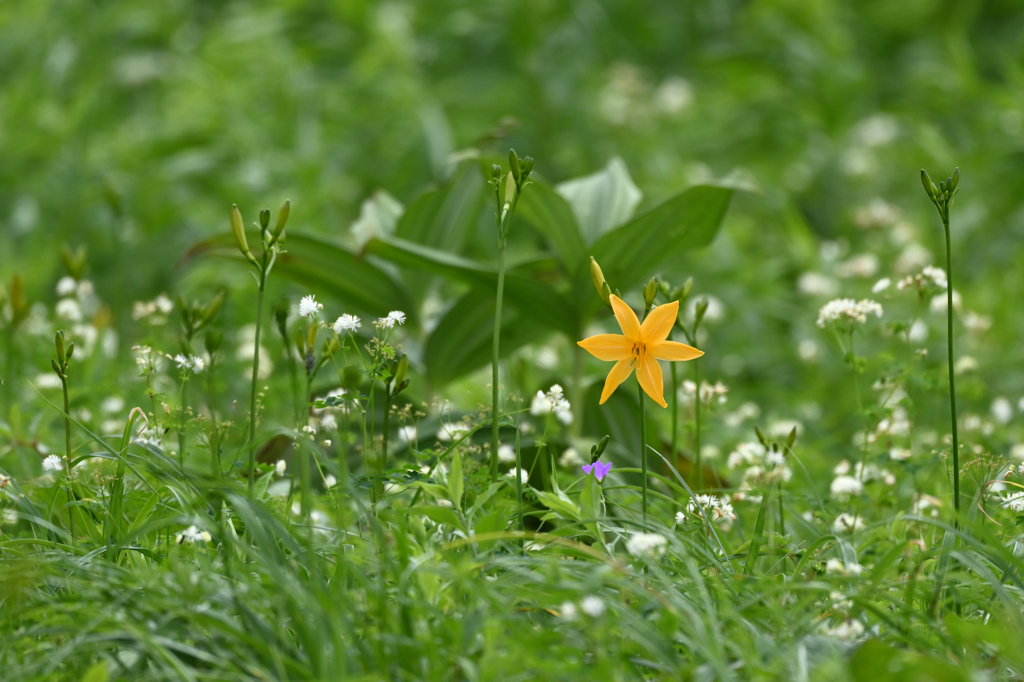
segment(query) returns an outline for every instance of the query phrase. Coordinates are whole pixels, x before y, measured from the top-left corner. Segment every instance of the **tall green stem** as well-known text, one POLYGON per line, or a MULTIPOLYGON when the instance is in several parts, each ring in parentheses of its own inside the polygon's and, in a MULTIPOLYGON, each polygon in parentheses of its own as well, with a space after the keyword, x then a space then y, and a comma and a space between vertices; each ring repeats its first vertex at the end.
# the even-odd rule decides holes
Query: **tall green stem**
POLYGON ((693 361, 693 369, 695 388, 694 404, 695 426, 695 438, 694 442, 696 471, 696 483, 697 491, 701 491, 703 487, 702 454, 701 453, 701 398, 699 364, 699 359, 693 361))
POLYGON ((954 494, 954 508, 957 514, 954 527, 959 528, 960 498, 960 482, 958 446, 957 415, 955 391, 953 335, 953 283, 951 265, 951 252, 948 203, 942 212, 942 217, 945 234, 947 269, 947 334, 948 368, 950 392, 954 494))
POLYGON ((680 469, 680 459, 678 449, 678 423, 679 419, 678 400, 678 395, 679 383, 676 363, 670 363, 672 394, 671 444, 672 457, 677 469, 680 469))
POLYGON ((259 364, 260 339, 262 324, 262 314, 266 280, 267 260, 267 252, 265 251, 263 257, 259 280, 257 316, 254 343, 252 380, 250 408, 250 448, 248 464, 248 497, 252 499, 254 490, 256 451, 256 400, 259 364))
POLYGON ((493 335, 492 348, 492 443, 490 469, 492 482, 497 479, 498 471, 499 427, 499 352, 505 270, 505 240, 503 236, 499 236, 499 250, 498 277, 493 335))
POLYGON ((646 397, 643 389, 638 382, 638 386, 640 403, 640 436, 641 458, 642 480, 642 511, 644 528, 646 529, 648 521, 648 471, 647 460, 646 405, 645 401, 646 397))
MULTIPOLYGON (((522 493, 522 466, 520 444, 520 418, 521 410, 517 409, 516 416, 515 451, 516 459, 516 479, 517 501, 517 528, 521 534, 524 532, 523 508, 522 493)), ((524 545, 524 539, 520 536, 520 549, 525 552, 524 545)))
POLYGON ((62 375, 61 379, 63 392, 63 402, 65 418, 66 453, 65 462, 67 481, 67 489, 71 545, 75 547, 74 514, 75 508, 72 503, 74 502, 74 497, 72 489, 71 457, 72 453, 71 444, 71 423, 69 413, 69 402, 66 377, 62 375))

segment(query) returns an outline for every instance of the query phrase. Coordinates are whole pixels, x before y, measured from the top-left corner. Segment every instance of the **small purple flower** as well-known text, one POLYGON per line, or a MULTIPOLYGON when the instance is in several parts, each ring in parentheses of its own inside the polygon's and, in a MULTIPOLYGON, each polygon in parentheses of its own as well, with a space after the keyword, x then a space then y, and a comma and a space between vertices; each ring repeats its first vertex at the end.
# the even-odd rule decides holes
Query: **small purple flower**
POLYGON ((582 470, 589 475, 592 471, 598 482, 603 481, 604 477, 608 474, 611 468, 611 463, 606 464, 599 461, 589 465, 582 465, 582 470))

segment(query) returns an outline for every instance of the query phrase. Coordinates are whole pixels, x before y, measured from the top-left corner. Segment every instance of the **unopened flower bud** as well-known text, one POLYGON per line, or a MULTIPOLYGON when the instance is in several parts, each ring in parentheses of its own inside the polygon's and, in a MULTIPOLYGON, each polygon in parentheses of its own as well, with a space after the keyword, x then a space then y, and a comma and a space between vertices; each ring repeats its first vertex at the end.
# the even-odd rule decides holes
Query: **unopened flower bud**
POLYGON ((656 278, 652 278, 643 288, 643 295, 646 307, 649 308, 653 305, 658 289, 658 283, 656 278))
POLYGON ((68 344, 66 352, 66 357, 68 361, 72 358, 74 350, 74 343, 73 341, 68 344))
POLYGON ((610 296, 610 287, 608 286, 602 271, 595 258, 590 257, 590 269, 594 285, 602 299, 606 304, 610 304, 609 298, 610 296))
POLYGON ((695 311, 694 332, 699 327, 705 315, 708 308, 708 299, 705 297, 696 304, 695 311))
POLYGON ((218 351, 222 344, 223 340, 223 333, 218 330, 208 330, 205 335, 205 346, 208 353, 211 357, 218 351))
POLYGON ((255 263, 255 259, 252 254, 248 246, 245 231, 243 219, 237 205, 233 205, 231 215, 231 226, 240 252, 249 260, 255 263))
POLYGON ((591 449, 591 454, 592 458, 591 463, 592 464, 600 458, 607 447, 610 437, 609 435, 604 435, 591 449))
POLYGON ((66 356, 64 340, 64 334, 63 330, 58 330, 55 334, 54 343, 55 341, 55 349, 57 357, 57 361, 62 365, 66 362, 66 356))
POLYGON ((520 185, 522 178, 519 160, 514 150, 515 149, 510 149, 509 154, 510 173, 514 179, 516 185, 520 185))
POLYGON ((922 184, 928 196, 934 200, 937 194, 937 190, 928 173, 923 169, 921 169, 921 178, 922 184))
POLYGON ((950 179, 950 191, 955 191, 958 185, 960 176, 958 167, 956 167, 950 179))
POLYGON ((502 173, 501 167, 497 164, 492 164, 492 180, 496 182, 496 181, 500 180, 502 173))
POLYGON ((262 229, 265 230, 269 227, 270 219, 270 213, 269 209, 262 209, 259 214, 259 222, 262 229))
POLYGON ((395 383, 400 384, 405 380, 408 371, 409 361, 408 356, 403 354, 397 364, 395 375, 395 383))
POLYGON ((533 170, 534 162, 533 157, 528 156, 523 159, 521 166, 521 173, 523 180, 527 179, 533 170))
POLYGON ((275 238, 278 238, 282 233, 287 223, 290 213, 290 201, 286 200, 279 211, 273 234, 275 238))

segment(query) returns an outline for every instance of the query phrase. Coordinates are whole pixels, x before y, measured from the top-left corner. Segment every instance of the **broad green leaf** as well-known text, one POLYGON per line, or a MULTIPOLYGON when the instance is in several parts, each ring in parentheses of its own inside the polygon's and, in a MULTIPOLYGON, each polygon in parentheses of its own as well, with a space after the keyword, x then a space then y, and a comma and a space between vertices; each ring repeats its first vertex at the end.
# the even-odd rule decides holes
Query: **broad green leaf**
MULTIPOLYGON (((424 352, 424 359, 431 384, 435 389, 491 363, 494 310, 493 294, 471 291, 456 303, 441 319, 426 341, 424 352)), ((505 309, 502 318, 500 356, 505 358, 524 345, 541 341, 552 332, 532 318, 514 309, 505 309)))
POLYGON ((560 183, 555 189, 570 205, 580 227, 580 233, 586 244, 592 244, 605 233, 629 219, 642 198, 642 193, 633 182, 624 162, 619 157, 613 157, 604 169, 594 174, 560 183))
MULTIPOLYGON (((670 262, 686 258, 694 250, 707 245, 714 239, 725 217, 733 192, 731 188, 708 185, 701 185, 687 189, 647 212, 605 234, 592 246, 591 255, 598 261, 611 288, 625 292, 657 274, 659 269, 670 262)), ((588 270, 582 269, 576 273, 576 293, 586 301, 584 319, 600 308, 602 304, 593 287, 588 270)))
MULTIPOLYGON (((404 310, 411 320, 415 320, 416 310, 412 300, 404 288, 382 269, 366 258, 360 257, 347 247, 319 236, 288 232, 284 251, 279 255, 272 274, 283 276, 341 302, 347 311, 377 317, 393 310, 404 310)), ((215 255, 239 261, 238 267, 242 272, 252 269, 239 254, 232 235, 224 233, 193 246, 183 259, 183 263, 202 255, 215 255)), ((258 245, 261 240, 256 230, 246 232, 250 245, 258 245)))
POLYGON ((580 520, 580 511, 576 504, 563 495, 558 495, 552 492, 535 489, 533 489, 534 494, 538 497, 542 504, 565 520, 576 521, 580 520))
MULTIPOLYGON (((503 531, 508 523, 509 515, 505 509, 499 507, 499 509, 484 516, 475 524, 474 529, 475 535, 481 535, 494 532, 503 531)), ((478 541, 479 547, 483 550, 488 549, 498 541, 494 540, 478 541)))
MULTIPOLYGON (((399 239, 373 239, 366 245, 365 252, 387 260, 401 267, 419 269, 439 275, 451 280, 468 284, 478 291, 489 293, 493 299, 497 286, 497 273, 494 269, 450 253, 399 239)), ((574 307, 563 297, 546 284, 533 278, 517 273, 515 268, 506 273, 504 295, 504 302, 509 306, 515 307, 549 328, 571 336, 576 333, 578 316, 574 307)))
POLYGON ((385 190, 378 189, 373 195, 362 203, 358 219, 351 224, 350 230, 357 244, 362 245, 375 236, 389 236, 394 234, 400 217, 403 215, 404 207, 400 202, 385 190))
POLYGON ((466 531, 459 516, 450 508, 438 506, 419 506, 409 508, 405 513, 413 515, 421 515, 426 516, 437 524, 446 524, 455 528, 466 531))
POLYGON ((550 245, 558 257, 565 271, 572 278, 580 264, 589 261, 589 254, 571 207, 561 195, 547 186, 534 182, 523 192, 517 208, 517 215, 526 220, 550 245))
POLYGON ((101 661, 88 669, 79 682, 108 682, 109 678, 109 673, 105 662, 101 661))
MULTIPOLYGON (((465 163, 460 166, 451 181, 418 197, 408 208, 399 220, 394 235, 406 241, 452 253, 459 253, 479 216, 484 198, 483 181, 479 168, 474 164, 465 163)), ((401 273, 407 289, 416 301, 420 303, 428 290, 434 274, 417 269, 406 269, 401 273)))

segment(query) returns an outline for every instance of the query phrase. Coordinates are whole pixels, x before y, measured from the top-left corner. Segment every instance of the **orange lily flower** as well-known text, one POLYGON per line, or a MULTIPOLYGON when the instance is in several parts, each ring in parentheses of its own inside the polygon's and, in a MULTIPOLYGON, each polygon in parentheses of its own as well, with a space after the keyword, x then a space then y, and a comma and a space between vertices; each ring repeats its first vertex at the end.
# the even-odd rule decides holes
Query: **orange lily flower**
POLYGON ((615 295, 610 295, 610 303, 623 334, 599 334, 580 341, 579 345, 600 360, 616 362, 608 374, 599 404, 604 403, 614 391, 635 369, 640 386, 651 398, 663 408, 668 407, 663 396, 663 374, 658 360, 684 361, 702 357, 703 352, 688 345, 667 339, 677 319, 679 302, 675 301, 652 309, 642 325, 631 308, 615 295))

